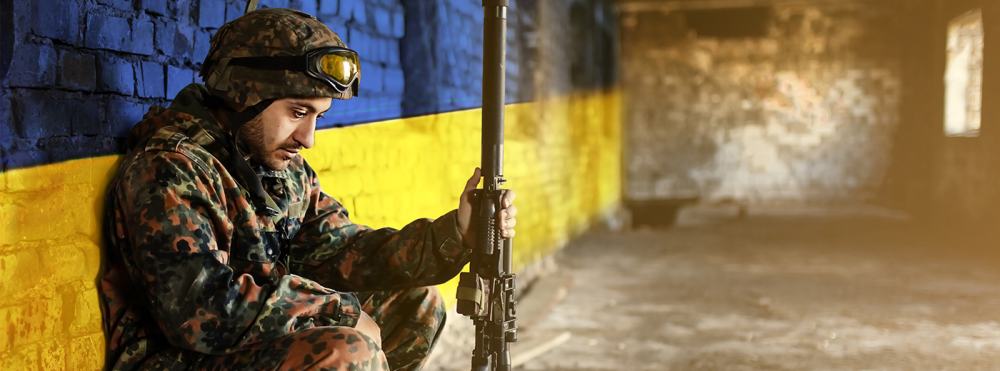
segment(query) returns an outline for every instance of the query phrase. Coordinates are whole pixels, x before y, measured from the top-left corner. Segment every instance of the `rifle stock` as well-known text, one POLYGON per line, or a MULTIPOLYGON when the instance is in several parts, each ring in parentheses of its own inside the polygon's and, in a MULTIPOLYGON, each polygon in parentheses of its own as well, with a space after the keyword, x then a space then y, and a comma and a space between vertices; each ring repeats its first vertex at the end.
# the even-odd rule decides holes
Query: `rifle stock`
POLYGON ((482 139, 482 164, 483 188, 473 192, 474 218, 477 240, 472 256, 470 272, 461 274, 459 286, 457 312, 470 317, 476 325, 475 344, 472 360, 472 371, 509 371, 511 367, 509 343, 516 341, 516 304, 514 300, 515 276, 512 271, 512 241, 501 237, 496 218, 505 191, 499 187, 506 181, 503 177, 503 164, 505 77, 506 26, 508 0, 483 0, 484 20, 482 139))

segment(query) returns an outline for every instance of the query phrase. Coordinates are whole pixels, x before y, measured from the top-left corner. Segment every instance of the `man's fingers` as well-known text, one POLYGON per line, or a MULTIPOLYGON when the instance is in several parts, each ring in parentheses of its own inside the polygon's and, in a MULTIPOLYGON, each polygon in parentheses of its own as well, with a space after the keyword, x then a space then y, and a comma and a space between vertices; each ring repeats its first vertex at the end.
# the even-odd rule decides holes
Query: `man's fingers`
POLYGON ((509 239, 514 237, 516 233, 515 230, 511 229, 506 229, 501 232, 501 236, 504 238, 505 238, 509 239))
POLYGON ((510 205, 510 206, 506 208, 501 211, 501 219, 510 219, 514 218, 517 214, 517 207, 514 205, 510 205))
POLYGON ((515 227, 516 223, 516 219, 512 218, 504 219, 501 223, 501 228, 504 229, 511 229, 515 227))
POLYGON ((470 179, 468 180, 462 195, 465 195, 468 191, 476 189, 480 180, 481 176, 481 169, 477 167, 474 171, 474 173, 470 179))
POLYGON ((512 205, 513 202, 516 196, 514 190, 506 190, 504 194, 504 196, 502 200, 502 206, 505 208, 512 205))

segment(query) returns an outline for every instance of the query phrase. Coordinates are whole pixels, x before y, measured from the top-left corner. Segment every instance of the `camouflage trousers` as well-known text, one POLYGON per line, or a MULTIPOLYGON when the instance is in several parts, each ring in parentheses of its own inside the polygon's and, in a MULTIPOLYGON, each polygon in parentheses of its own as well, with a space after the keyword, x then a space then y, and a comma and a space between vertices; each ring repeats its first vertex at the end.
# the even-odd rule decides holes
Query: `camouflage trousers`
POLYGON ((400 371, 419 370, 433 348, 444 325, 446 312, 442 297, 434 286, 397 291, 356 293, 363 308, 381 328, 382 342, 381 350, 369 337, 350 327, 319 327, 298 331, 266 344, 254 345, 241 352, 219 356, 211 356, 178 349, 172 349, 161 352, 144 364, 144 370, 299 370, 378 371, 387 370, 400 371))

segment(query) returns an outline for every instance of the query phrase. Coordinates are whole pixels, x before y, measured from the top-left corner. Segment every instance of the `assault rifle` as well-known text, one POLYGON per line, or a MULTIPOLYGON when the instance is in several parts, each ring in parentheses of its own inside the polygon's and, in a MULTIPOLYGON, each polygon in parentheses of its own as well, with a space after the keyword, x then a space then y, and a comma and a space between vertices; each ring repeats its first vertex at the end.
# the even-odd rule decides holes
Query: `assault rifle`
POLYGON ((502 207, 501 203, 505 190, 498 188, 506 181, 503 176, 504 108, 505 92, 504 88, 505 66, 506 17, 508 0, 483 0, 484 16, 483 91, 482 126, 482 164, 483 188, 474 191, 472 201, 474 207, 473 224, 476 229, 476 245, 472 255, 470 272, 461 274, 457 295, 457 312, 473 319, 476 329, 472 366, 472 371, 509 371, 511 367, 509 343, 516 341, 515 276, 512 271, 512 240, 502 238, 497 223, 497 213, 502 207))

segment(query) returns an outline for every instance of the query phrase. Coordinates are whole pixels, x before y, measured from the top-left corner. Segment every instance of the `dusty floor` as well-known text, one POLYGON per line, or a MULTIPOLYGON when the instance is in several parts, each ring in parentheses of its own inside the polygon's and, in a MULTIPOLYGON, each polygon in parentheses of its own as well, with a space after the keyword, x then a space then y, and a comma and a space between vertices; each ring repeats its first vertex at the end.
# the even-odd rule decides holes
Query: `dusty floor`
POLYGON ((580 238, 565 250, 559 261, 573 278, 567 295, 531 333, 573 332, 571 340, 522 366, 525 370, 1000 370, 1000 279, 999 258, 931 238, 902 218, 866 209, 751 209, 748 219, 738 219, 731 210, 703 209, 685 211, 677 228, 666 230, 639 230, 626 233, 591 233, 580 238))

